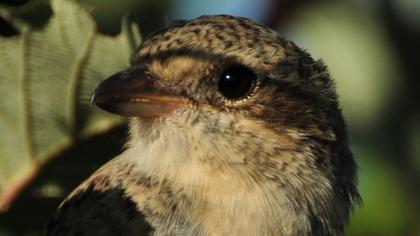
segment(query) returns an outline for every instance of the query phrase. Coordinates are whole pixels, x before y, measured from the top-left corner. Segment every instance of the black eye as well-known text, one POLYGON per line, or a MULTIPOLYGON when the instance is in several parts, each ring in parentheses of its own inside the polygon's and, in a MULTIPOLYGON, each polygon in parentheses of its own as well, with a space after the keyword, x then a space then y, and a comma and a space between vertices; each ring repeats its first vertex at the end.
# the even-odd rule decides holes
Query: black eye
POLYGON ((238 99, 246 97, 250 93, 254 87, 257 77, 255 73, 251 70, 245 67, 241 66, 232 66, 227 70, 223 73, 222 73, 218 83, 218 88, 223 96, 229 99, 238 99))

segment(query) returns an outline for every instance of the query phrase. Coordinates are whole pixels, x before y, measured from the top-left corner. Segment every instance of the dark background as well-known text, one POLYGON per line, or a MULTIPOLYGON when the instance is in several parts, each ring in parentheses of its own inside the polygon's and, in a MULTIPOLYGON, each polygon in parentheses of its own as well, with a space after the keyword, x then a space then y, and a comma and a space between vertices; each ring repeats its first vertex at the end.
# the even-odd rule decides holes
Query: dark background
MULTIPOLYGON (((229 14, 246 16, 269 26, 307 50, 316 58, 322 58, 329 67, 333 77, 337 82, 338 91, 348 125, 352 149, 360 168, 360 190, 365 204, 355 209, 348 230, 348 235, 420 235, 420 105, 420 85, 418 73, 420 66, 420 1, 410 0, 374 0, 370 1, 356 0, 344 1, 264 0, 225 0, 205 1, 183 0, 119 0, 81 0, 92 12, 99 25, 98 30, 104 34, 115 35, 120 31, 121 17, 127 13, 139 24, 142 34, 146 36, 171 21, 180 18, 189 19, 204 14, 229 14)), ((121 126, 107 133, 79 143, 76 148, 65 150, 44 166, 41 172, 17 199, 7 212, 0 214, 0 235, 38 235, 47 217, 57 206, 65 195, 96 168, 119 152, 125 138, 126 126, 121 126)), ((19 17, 37 27, 42 27, 48 19, 50 12, 47 1, 0 0, 1 5, 18 9, 19 17)), ((19 32, 0 18, 0 34, 4 37, 12 37, 19 32)))

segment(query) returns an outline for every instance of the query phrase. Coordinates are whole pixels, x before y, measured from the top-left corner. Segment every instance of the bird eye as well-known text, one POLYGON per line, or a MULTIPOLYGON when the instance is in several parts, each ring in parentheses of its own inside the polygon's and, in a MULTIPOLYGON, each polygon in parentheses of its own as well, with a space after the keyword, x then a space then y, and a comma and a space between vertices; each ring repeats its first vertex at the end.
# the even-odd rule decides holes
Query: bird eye
POLYGON ((245 97, 251 92, 254 87, 257 77, 255 73, 251 70, 245 67, 241 66, 232 66, 227 70, 223 73, 222 73, 218 83, 218 88, 221 94, 225 97, 229 99, 240 99, 245 97))

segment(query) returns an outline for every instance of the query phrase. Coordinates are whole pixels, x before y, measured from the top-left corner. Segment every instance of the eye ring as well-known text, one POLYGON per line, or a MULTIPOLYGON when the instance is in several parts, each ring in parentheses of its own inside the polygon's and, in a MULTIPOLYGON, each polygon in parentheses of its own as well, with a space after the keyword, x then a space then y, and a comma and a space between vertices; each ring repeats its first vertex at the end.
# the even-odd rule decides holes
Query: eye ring
POLYGON ((221 72, 218 82, 218 90, 224 99, 231 100, 235 101, 243 99, 247 97, 252 93, 256 86, 257 82, 257 75, 250 69, 244 66, 238 65, 233 65, 225 70, 222 74, 221 72))

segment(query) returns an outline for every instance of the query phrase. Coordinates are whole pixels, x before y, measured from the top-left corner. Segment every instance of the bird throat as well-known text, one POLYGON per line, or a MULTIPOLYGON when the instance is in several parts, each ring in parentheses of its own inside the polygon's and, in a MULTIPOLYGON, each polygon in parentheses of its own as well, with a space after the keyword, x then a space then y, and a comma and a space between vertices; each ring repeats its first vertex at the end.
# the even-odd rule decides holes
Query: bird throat
MULTIPOLYGON (((334 198, 331 193, 328 179, 322 174, 304 166, 312 164, 306 160, 314 155, 309 147, 302 146, 299 134, 292 130, 285 131, 282 135, 273 134, 251 121, 245 120, 236 120, 231 117, 218 117, 218 124, 209 122, 210 116, 197 118, 208 122, 188 123, 184 120, 133 120, 131 124, 131 142, 123 157, 135 164, 137 170, 143 175, 154 179, 158 182, 157 186, 165 186, 189 200, 176 200, 188 202, 185 206, 177 210, 176 215, 193 215, 188 224, 193 228, 211 235, 253 235, 248 232, 242 232, 241 228, 249 230, 249 225, 253 225, 254 235, 268 234, 289 235, 304 235, 313 231, 313 222, 322 222, 316 215, 321 214, 325 221, 332 220, 340 222, 342 216, 335 207, 328 207, 334 198)), ((330 232, 330 228, 321 226, 317 229, 321 232, 330 232)))

